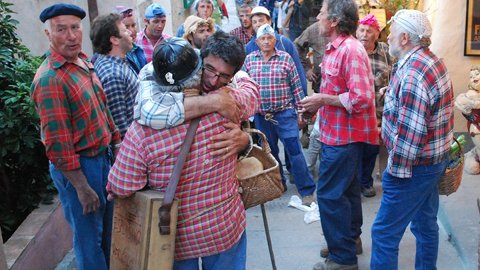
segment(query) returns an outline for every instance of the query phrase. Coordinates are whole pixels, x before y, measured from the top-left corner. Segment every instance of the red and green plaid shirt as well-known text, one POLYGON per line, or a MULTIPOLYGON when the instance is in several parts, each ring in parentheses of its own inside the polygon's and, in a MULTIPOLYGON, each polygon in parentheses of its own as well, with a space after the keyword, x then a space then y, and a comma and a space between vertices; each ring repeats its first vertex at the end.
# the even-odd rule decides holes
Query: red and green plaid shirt
POLYGON ((99 80, 93 70, 93 66, 88 60, 85 54, 80 53, 79 57, 89 69, 82 68, 76 64, 67 62, 65 58, 51 49, 46 54, 46 58, 37 71, 31 87, 32 95, 41 123, 41 133, 47 156, 52 163, 60 170, 74 170, 80 168, 79 156, 96 156, 105 150, 111 142, 120 143, 120 133, 114 124, 112 116, 106 106, 106 98, 99 80))

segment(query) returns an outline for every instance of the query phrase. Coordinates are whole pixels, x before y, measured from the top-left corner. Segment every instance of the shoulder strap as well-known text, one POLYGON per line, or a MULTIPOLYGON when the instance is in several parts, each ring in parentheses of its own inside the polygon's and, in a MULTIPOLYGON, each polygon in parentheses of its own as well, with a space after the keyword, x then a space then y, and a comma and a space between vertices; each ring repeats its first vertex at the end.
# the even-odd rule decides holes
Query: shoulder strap
POLYGON ((170 234, 170 212, 175 194, 176 188, 178 184, 179 180, 185 161, 186 157, 188 154, 197 128, 200 120, 200 118, 195 118, 197 119, 192 120, 188 128, 186 136, 184 141, 181 147, 180 153, 176 162, 171 176, 167 187, 165 193, 162 205, 159 209, 159 229, 161 235, 166 235, 170 234))

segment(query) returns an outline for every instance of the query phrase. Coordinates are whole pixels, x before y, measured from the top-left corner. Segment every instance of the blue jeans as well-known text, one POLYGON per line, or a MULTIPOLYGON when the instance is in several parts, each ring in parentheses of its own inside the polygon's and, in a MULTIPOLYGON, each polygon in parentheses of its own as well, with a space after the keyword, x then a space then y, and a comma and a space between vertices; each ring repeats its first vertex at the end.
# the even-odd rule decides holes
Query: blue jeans
POLYGON ((66 219, 70 225, 73 233, 73 244, 74 252, 76 257, 77 269, 82 270, 107 270, 109 267, 109 262, 113 213, 113 203, 106 200, 107 196, 106 189, 107 179, 110 168, 110 162, 107 154, 102 154, 95 157, 80 157, 81 170, 85 175, 90 186, 98 195, 100 202, 100 207, 93 213, 84 215, 82 206, 79 200, 75 189, 67 178, 50 162, 50 173, 54 183, 58 191, 66 219))
POLYGON ((362 188, 368 188, 373 186, 373 179, 372 174, 375 166, 376 158, 379 152, 379 145, 364 144, 361 161, 361 165, 359 166, 358 173, 362 188))
POLYGON ((283 180, 284 178, 284 173, 279 156, 278 140, 281 140, 287 152, 291 166, 291 173, 295 180, 295 184, 299 193, 302 197, 313 194, 315 190, 315 184, 308 170, 299 139, 299 130, 297 120, 297 115, 294 109, 286 109, 286 110, 275 113, 273 119, 279 123, 277 124, 267 121, 263 115, 257 113, 254 117, 255 126, 266 135, 272 154, 280 164, 280 170, 283 180))
POLYGON ((246 231, 244 231, 239 241, 231 248, 221 253, 204 257, 198 258, 188 259, 174 262, 173 270, 199 270, 199 259, 201 259, 202 263, 202 270, 246 270, 246 250, 247 246, 246 231))
POLYGON ((398 269, 398 258, 399 244, 407 226, 411 223, 410 228, 416 239, 416 248, 415 269, 419 270, 436 269, 436 263, 438 252, 438 245, 439 241, 437 219, 439 204, 438 182, 446 167, 447 161, 434 165, 416 166, 412 167, 412 177, 404 179, 395 177, 384 171, 382 180, 383 194, 380 207, 372 228, 372 246, 371 269, 385 269, 394 270, 398 269))
POLYGON ((329 250, 329 258, 336 263, 349 265, 357 263, 355 240, 360 236, 363 222, 361 201, 360 182, 357 178, 357 170, 363 147, 366 143, 353 143, 345 145, 333 146, 321 143, 321 157, 319 169, 319 178, 317 184, 317 196, 322 228, 329 250))

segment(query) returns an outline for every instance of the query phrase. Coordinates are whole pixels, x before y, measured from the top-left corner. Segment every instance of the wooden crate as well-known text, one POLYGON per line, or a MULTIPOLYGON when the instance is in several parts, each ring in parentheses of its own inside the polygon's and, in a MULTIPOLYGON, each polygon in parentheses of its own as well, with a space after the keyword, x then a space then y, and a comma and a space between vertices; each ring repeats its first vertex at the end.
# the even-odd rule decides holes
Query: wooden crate
POLYGON ((129 198, 119 199, 115 200, 110 266, 112 270, 154 270, 172 269, 174 257, 177 211, 178 201, 173 202, 171 214, 171 231, 170 235, 160 235, 158 227, 159 219, 158 210, 162 203, 164 194, 157 191, 149 190, 138 192, 129 198))

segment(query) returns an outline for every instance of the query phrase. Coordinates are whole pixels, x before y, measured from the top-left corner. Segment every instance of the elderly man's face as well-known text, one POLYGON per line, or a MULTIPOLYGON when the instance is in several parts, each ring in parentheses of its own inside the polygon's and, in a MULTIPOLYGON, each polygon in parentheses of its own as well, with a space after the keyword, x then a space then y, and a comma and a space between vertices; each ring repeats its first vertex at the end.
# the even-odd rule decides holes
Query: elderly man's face
POLYGON ((243 8, 239 10, 238 15, 239 18, 242 26, 243 28, 248 29, 251 27, 252 27, 252 22, 249 16, 249 14, 251 10, 251 8, 243 8))
POLYGON ((402 55, 402 43, 405 42, 405 33, 401 32, 401 27, 398 26, 394 21, 391 25, 390 29, 390 33, 387 38, 388 43, 389 47, 389 54, 394 57, 398 59, 400 59, 402 55))
POLYGON ((81 20, 79 17, 71 15, 62 15, 60 16, 54 17, 49 20, 50 26, 50 30, 45 30, 46 35, 49 39, 51 46, 55 51, 64 57, 67 61, 72 62, 76 60, 82 48, 82 43, 83 33, 82 29, 81 20))
POLYGON ((197 10, 197 16, 204 19, 210 18, 213 12, 213 8, 212 4, 203 2, 204 1, 200 1, 197 10))
POLYGON ((208 56, 203 59, 203 63, 202 88, 205 92, 209 92, 220 88, 227 85, 231 80, 235 74, 235 67, 225 62, 224 60, 217 56, 209 54, 208 56))
POLYGON ((156 17, 152 19, 146 19, 144 20, 146 25, 146 31, 147 35, 149 38, 158 39, 161 37, 166 23, 166 18, 165 16, 163 17, 156 17))
POLYGON ((210 27, 206 26, 201 26, 197 28, 195 33, 192 33, 189 38, 190 42, 195 48, 200 49, 205 43, 208 37, 210 37, 212 34, 210 27))
POLYGON ((261 37, 256 39, 256 41, 257 45, 262 53, 270 53, 274 50, 276 42, 276 40, 275 36, 268 34, 262 36, 261 37))
POLYGON ((263 14, 257 14, 251 17, 251 19, 252 25, 255 32, 257 31, 259 27, 265 24, 271 24, 271 21, 269 17, 263 14))
POLYGON ((376 41, 379 37, 380 32, 378 30, 371 26, 362 24, 359 24, 359 25, 356 32, 356 36, 359 41, 363 44, 366 49, 371 49, 372 51, 375 47, 375 43, 376 41))

